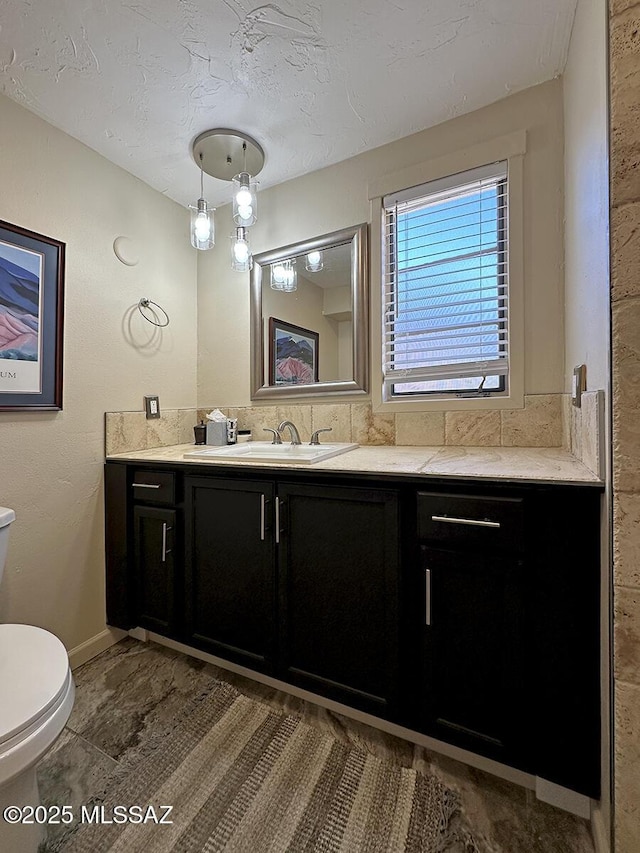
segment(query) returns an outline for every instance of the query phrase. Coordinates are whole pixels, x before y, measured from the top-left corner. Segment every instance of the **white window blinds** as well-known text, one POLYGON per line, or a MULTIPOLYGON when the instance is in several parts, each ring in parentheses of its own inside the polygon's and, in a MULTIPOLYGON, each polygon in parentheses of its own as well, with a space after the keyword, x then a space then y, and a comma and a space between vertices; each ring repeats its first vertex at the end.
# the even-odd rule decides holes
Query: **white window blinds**
POLYGON ((454 392, 461 393, 504 391, 509 367, 508 300, 507 165, 504 161, 384 197, 385 251, 383 294, 383 375, 386 395, 454 392))

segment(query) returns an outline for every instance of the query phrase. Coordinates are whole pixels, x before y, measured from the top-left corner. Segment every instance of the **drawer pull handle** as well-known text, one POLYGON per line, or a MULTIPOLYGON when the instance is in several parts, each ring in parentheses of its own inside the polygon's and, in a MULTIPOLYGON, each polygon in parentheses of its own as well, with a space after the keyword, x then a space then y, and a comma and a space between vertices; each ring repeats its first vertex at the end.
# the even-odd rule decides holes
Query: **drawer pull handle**
POLYGON ((162 485, 158 484, 135 483, 132 484, 133 488, 156 489, 160 489, 162 485))
POLYGON ((265 495, 261 493, 260 498, 260 537, 261 541, 265 541, 265 495))
POLYGON ((485 520, 469 519, 444 516, 432 515, 431 520, 435 522, 439 522, 472 526, 476 526, 494 528, 500 528, 501 523, 485 520))
POLYGON ((280 499, 276 496, 275 503, 275 541, 278 545, 280 541, 280 499))

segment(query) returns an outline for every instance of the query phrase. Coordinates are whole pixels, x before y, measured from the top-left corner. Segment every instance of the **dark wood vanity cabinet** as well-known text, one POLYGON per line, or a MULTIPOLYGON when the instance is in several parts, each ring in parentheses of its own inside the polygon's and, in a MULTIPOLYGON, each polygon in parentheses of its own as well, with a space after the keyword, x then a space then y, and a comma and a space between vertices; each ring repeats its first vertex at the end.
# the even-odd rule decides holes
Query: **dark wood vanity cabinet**
POLYGON ((185 635, 188 642, 218 655, 385 717, 396 693, 398 610, 398 499, 394 492, 210 477, 188 476, 184 478, 185 508, 185 635))
POLYGON ((136 505, 133 510, 133 516, 136 599, 139 625, 150 630, 174 635, 178 628, 179 616, 176 585, 176 556, 177 510, 136 505))
POLYGON ((386 718, 394 711, 397 694, 399 612, 399 500, 397 491, 389 490, 280 483, 278 489, 279 676, 292 683, 386 718))
POLYGON ((421 553, 425 594, 425 622, 422 641, 423 651, 420 696, 422 725, 438 737, 474 751, 480 751, 504 763, 516 762, 526 750, 521 734, 526 716, 526 704, 524 700, 524 625, 522 621, 522 578, 524 562, 500 555, 486 556, 465 552, 437 550, 422 546, 421 553))
POLYGON ((421 723, 442 739, 485 754, 505 763, 526 763, 526 744, 521 736, 528 716, 525 689, 527 626, 524 618, 526 567, 523 551, 523 499, 430 492, 417 494, 422 650, 420 692, 421 723))
POLYGON ((164 471, 142 470, 120 465, 105 465, 106 606, 107 624, 128 629, 137 625, 168 636, 181 634, 182 605, 181 584, 182 573, 181 512, 176 494, 176 473, 164 471))
POLYGON ((274 498, 274 484, 241 478, 235 479, 187 476, 185 481, 185 594, 184 603, 186 640, 212 653, 273 675, 275 656, 275 622, 276 579, 272 522, 274 498))
POLYGON ((378 475, 176 464, 157 466, 113 461, 106 464, 107 619, 110 625, 126 629, 140 626, 241 665, 593 797, 599 794, 599 692, 600 488, 596 485, 522 484, 378 475))

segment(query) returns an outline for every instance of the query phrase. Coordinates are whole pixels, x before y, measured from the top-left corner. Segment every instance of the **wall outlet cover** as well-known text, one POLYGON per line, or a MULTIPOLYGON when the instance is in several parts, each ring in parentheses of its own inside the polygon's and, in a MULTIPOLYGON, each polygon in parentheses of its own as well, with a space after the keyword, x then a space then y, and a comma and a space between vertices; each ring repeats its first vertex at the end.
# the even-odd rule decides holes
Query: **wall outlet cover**
POLYGON ((159 397, 156 395, 144 396, 146 419, 155 419, 160 418, 160 414, 159 397))

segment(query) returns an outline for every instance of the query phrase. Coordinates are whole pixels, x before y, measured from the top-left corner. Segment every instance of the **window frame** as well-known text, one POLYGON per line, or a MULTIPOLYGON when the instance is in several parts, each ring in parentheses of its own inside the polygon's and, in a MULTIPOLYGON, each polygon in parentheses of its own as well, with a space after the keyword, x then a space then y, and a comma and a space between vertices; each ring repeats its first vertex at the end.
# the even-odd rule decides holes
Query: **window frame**
POLYGON ((484 410, 524 407, 524 240, 523 225, 524 203, 524 158, 526 150, 526 132, 522 130, 428 161, 423 162, 384 176, 369 183, 372 230, 370 270, 372 277, 371 300, 371 348, 372 404, 375 412, 410 412, 484 410), (459 397, 449 392, 429 392, 389 397, 384 395, 382 370, 384 325, 382 286, 386 254, 383 198, 400 190, 433 182, 499 161, 506 161, 508 172, 508 213, 509 255, 508 259, 510 348, 509 353, 509 380, 507 389, 501 393, 494 391, 488 396, 459 397))
MULTIPOLYGON (((496 279, 500 295, 495 297, 500 311, 509 308, 508 277, 508 207, 508 161, 502 161, 494 166, 504 165, 505 177, 496 182, 497 207, 495 252, 499 259, 496 279), (505 283, 507 287, 507 294, 505 299, 505 283)), ((407 376, 404 383, 400 378, 394 383, 384 380, 383 399, 388 400, 423 399, 444 397, 454 399, 481 398, 503 396, 508 392, 508 374, 497 374, 498 387, 482 391, 460 388, 399 392, 395 392, 395 385, 419 383, 407 376)), ((389 270, 383 269, 383 291, 385 287, 385 276, 389 276, 388 286, 391 293, 391 299, 397 300, 399 264, 398 225, 397 216, 388 224, 389 207, 384 207, 384 237, 388 255, 394 254, 389 270)), ((485 166, 449 176, 444 180, 451 185, 447 188, 455 191, 482 178, 472 176, 485 169, 493 169, 494 163, 485 166)), ((426 186, 417 186, 414 192, 407 189, 390 195, 415 195, 414 200, 425 200, 443 191, 426 186)), ((383 318, 383 335, 392 334, 394 319, 383 318)), ((501 331, 508 330, 509 319, 508 314, 497 321, 501 331)), ((450 263, 469 257, 470 253, 446 259, 450 263)), ((428 267, 443 262, 436 260, 427 260, 421 266, 428 267)), ((497 344, 498 350, 506 348, 502 339, 497 344)), ((470 254, 480 257, 482 251, 470 254)), ((388 295, 382 299, 389 303, 388 295)), ((385 315, 392 309, 386 308, 385 315)))

